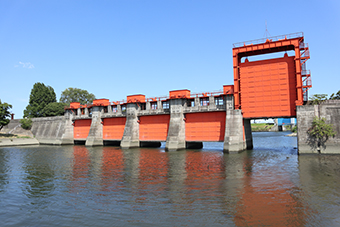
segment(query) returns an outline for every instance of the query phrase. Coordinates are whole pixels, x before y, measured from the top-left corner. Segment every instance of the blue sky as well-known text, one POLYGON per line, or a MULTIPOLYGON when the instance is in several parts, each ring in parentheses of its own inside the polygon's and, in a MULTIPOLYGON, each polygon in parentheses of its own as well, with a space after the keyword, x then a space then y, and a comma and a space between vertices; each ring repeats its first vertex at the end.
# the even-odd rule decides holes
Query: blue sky
POLYGON ((233 84, 232 55, 232 43, 256 39, 264 37, 266 20, 269 33, 273 36, 298 32, 304 32, 305 42, 309 43, 311 58, 307 63, 307 68, 311 70, 313 85, 310 94, 330 94, 340 90, 339 68, 338 70, 340 47, 339 43, 340 31, 340 1, 335 0, 315 1, 271 1, 167 0, 129 0, 111 1, 63 0, 0 0, 0 76, 1 80, 0 99, 13 105, 12 111, 16 118, 21 118, 28 102, 31 89, 37 81, 53 87, 59 100, 61 92, 70 86, 87 90, 100 98, 107 98, 111 101, 121 100, 132 94, 144 94, 148 97, 165 96, 172 90, 185 88, 195 92, 221 91, 223 84, 233 84))

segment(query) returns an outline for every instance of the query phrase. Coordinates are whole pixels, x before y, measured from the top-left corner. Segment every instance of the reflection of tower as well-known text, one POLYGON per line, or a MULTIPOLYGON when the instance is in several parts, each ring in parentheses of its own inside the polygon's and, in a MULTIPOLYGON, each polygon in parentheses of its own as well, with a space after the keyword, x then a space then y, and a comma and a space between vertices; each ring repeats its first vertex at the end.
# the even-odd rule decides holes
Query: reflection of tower
POLYGON ((225 180, 223 185, 221 185, 221 190, 224 194, 222 198, 223 198, 221 202, 225 215, 232 215, 237 216, 236 209, 240 199, 239 194, 244 188, 244 178, 246 173, 244 168, 245 166, 245 162, 247 161, 246 152, 239 154, 232 154, 224 155, 225 175, 225 180))
POLYGON ((243 167, 246 171, 243 180, 241 178, 243 187, 238 194, 239 199, 236 205, 236 212, 234 218, 235 224, 239 226, 303 226, 305 223, 305 212, 301 209, 301 205, 297 198, 291 195, 292 188, 295 188, 294 184, 290 181, 290 177, 287 171, 281 169, 276 166, 258 166, 256 171, 252 170, 248 173, 247 168, 250 168, 250 163, 243 162, 247 165, 243 167))
POLYGON ((89 161, 89 177, 88 175, 92 187, 101 185, 100 184, 100 182, 98 182, 101 178, 102 165, 103 147, 101 146, 98 146, 94 147, 87 147, 88 151, 89 161))
POLYGON ((138 148, 134 148, 132 149, 122 149, 124 157, 125 163, 125 172, 126 174, 125 179, 125 183, 130 184, 128 187, 131 188, 136 188, 138 184, 139 172, 139 167, 140 149, 138 148))
POLYGON ((169 164, 169 168, 168 179, 169 183, 168 188, 171 193, 169 193, 170 197, 169 200, 173 203, 174 203, 178 204, 183 203, 183 199, 185 188, 184 182, 187 176, 185 168, 186 160, 186 152, 184 151, 178 151, 176 152, 168 152, 169 164))

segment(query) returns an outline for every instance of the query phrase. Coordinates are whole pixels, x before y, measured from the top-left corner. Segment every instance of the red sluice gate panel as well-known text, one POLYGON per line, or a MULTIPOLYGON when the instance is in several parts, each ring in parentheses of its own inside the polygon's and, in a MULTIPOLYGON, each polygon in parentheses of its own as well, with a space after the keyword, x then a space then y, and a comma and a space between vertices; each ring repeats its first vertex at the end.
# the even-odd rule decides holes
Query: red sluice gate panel
POLYGON ((125 127, 126 119, 126 117, 119 117, 115 118, 107 118, 103 119, 103 139, 106 140, 121 140, 123 136, 125 127))
POLYGON ((140 117, 139 128, 139 139, 142 141, 166 141, 167 136, 168 132, 170 117, 170 115, 154 115, 152 116, 142 116, 140 117))
POLYGON ((297 100, 295 66, 294 57, 290 57, 286 56, 282 58, 250 62, 247 61, 240 64, 240 84, 241 110, 242 108, 244 118, 280 117, 291 117, 296 116, 296 110, 295 100, 297 100))
POLYGON ((88 136, 90 130, 91 124, 91 119, 85 119, 83 120, 75 120, 74 125, 74 139, 86 139, 88 136))
POLYGON ((225 131, 226 116, 226 112, 211 112, 207 113, 190 113, 186 114, 186 123, 185 129, 186 141, 224 141, 225 131))

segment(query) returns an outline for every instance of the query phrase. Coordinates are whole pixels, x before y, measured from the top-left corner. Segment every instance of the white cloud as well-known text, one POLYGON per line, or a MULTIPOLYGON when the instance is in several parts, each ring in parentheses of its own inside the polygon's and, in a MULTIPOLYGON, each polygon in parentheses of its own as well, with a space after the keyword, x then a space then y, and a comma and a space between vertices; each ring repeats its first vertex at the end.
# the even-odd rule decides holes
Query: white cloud
MULTIPOLYGON (((20 64, 24 67, 22 68, 26 68, 30 69, 34 68, 34 65, 29 62, 23 63, 24 62, 19 62, 19 64, 20 64)), ((14 66, 17 67, 17 65, 14 66)))

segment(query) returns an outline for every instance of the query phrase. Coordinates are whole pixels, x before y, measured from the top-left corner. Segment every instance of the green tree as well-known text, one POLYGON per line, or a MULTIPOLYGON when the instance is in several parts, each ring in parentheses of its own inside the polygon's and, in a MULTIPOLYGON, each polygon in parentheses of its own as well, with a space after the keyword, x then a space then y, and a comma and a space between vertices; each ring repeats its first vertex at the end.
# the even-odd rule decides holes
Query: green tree
POLYGON ((326 142, 327 141, 329 137, 334 137, 336 133, 333 128, 331 124, 327 124, 325 118, 314 117, 311 128, 309 128, 307 132, 309 136, 308 141, 308 142, 313 148, 317 148, 324 147, 326 142))
POLYGON ((22 128, 27 130, 31 129, 32 125, 32 121, 31 118, 24 118, 20 120, 21 126, 22 128))
POLYGON ((49 104, 45 106, 42 112, 44 117, 57 116, 62 116, 64 113, 64 107, 66 106, 65 103, 55 102, 51 103, 49 103, 49 104))
POLYGON ((70 88, 72 87, 65 89, 61 94, 60 100, 59 101, 68 105, 72 102, 80 102, 81 104, 85 104, 92 103, 96 98, 94 94, 90 93, 86 90, 84 90, 77 88, 70 88))
POLYGON ((340 89, 336 94, 334 93, 331 95, 329 99, 332 100, 340 100, 340 89))
POLYGON ((327 100, 327 96, 329 95, 325 94, 314 94, 313 96, 309 98, 309 104, 312 105, 318 105, 327 100))
POLYGON ((53 88, 49 86, 46 86, 42 83, 35 83, 31 91, 30 97, 29 104, 24 111, 24 117, 32 117, 30 118, 38 117, 42 117, 44 116, 43 109, 50 103, 56 102, 56 95, 53 88))
POLYGON ((10 109, 12 108, 12 105, 9 104, 4 102, 3 104, 0 99, 0 130, 10 122, 9 118, 8 120, 7 118, 11 116, 9 110, 10 109))

